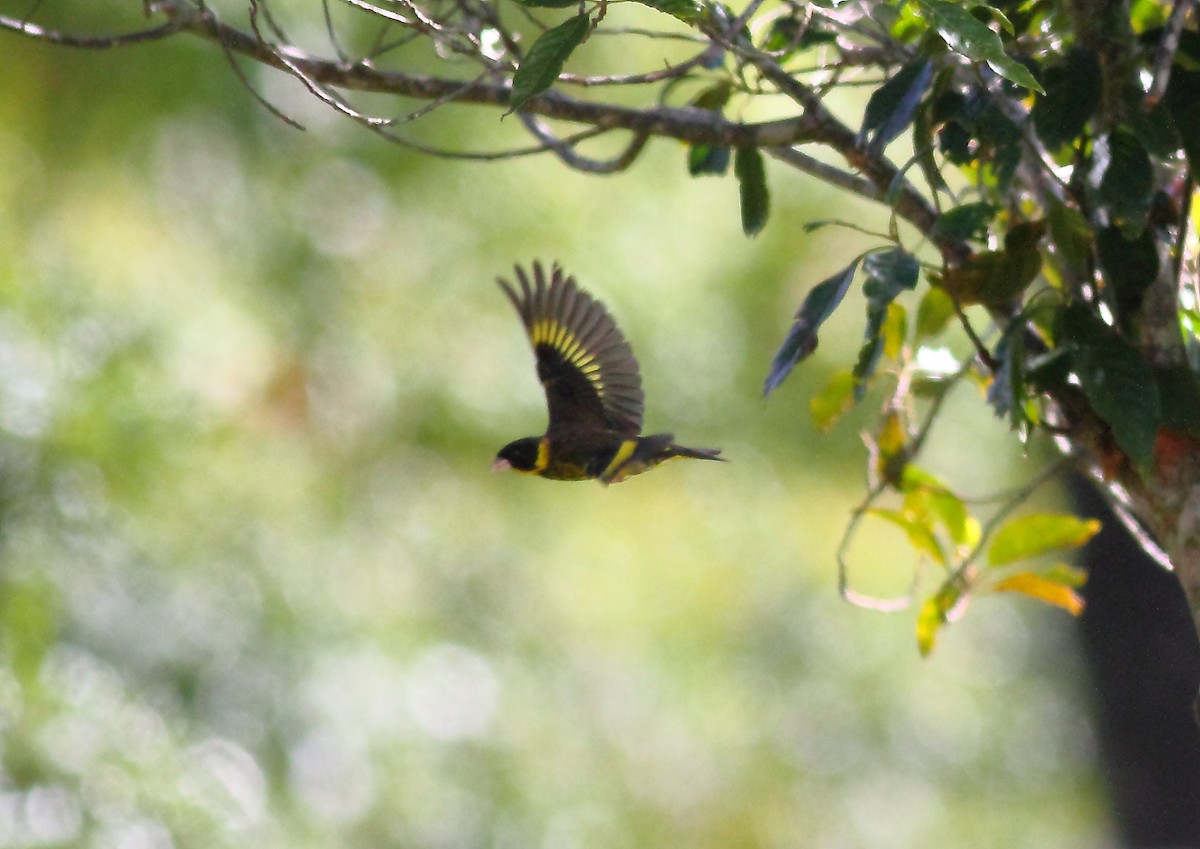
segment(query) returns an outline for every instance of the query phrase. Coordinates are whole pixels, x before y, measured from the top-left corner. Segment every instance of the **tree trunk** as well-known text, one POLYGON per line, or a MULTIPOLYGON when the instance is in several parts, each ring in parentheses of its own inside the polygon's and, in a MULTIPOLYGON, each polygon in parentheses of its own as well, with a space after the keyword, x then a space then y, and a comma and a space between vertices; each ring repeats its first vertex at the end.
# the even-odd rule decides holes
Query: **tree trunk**
POLYGON ((1084 590, 1087 606, 1080 620, 1081 637, 1093 687, 1093 701, 1100 756, 1121 845, 1135 849, 1200 847, 1200 731, 1192 709, 1200 673, 1200 645, 1196 640, 1187 600, 1173 575, 1154 562, 1127 533, 1092 486, 1077 478, 1071 489, 1080 512, 1100 517, 1105 526, 1083 553, 1090 579, 1084 590))

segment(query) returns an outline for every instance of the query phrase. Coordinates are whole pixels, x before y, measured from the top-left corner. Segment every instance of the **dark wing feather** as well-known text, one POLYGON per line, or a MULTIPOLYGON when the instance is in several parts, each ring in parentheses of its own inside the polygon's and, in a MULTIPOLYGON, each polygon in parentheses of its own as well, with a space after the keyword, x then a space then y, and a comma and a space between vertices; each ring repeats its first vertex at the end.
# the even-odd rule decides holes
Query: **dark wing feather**
POLYGON ((582 430, 611 430, 632 436, 639 435, 642 423, 644 400, 638 366, 631 347, 603 305, 577 286, 573 277, 566 276, 556 263, 548 281, 541 264, 534 262, 531 276, 521 267, 514 268, 519 289, 503 279, 497 279, 523 321, 536 357, 538 374, 546 392, 549 411, 548 432, 582 430))

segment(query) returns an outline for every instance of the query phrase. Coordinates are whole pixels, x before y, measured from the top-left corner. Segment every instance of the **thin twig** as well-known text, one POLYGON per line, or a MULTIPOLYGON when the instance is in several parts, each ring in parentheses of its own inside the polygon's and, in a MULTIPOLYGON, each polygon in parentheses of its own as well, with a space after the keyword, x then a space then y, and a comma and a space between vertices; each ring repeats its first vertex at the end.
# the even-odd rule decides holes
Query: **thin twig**
POLYGON ((72 35, 45 28, 27 21, 0 14, 0 28, 58 45, 76 48, 105 50, 167 38, 187 29, 189 22, 186 16, 182 14, 158 26, 122 34, 101 36, 88 36, 72 35))
POLYGON ((956 298, 951 298, 954 310, 965 333, 975 349, 978 357, 985 367, 993 374, 997 371, 999 365, 974 330, 961 305, 956 298))
POLYGON ((763 151, 773 157, 838 188, 848 191, 870 200, 877 201, 883 198, 883 192, 872 182, 864 178, 817 159, 792 147, 769 147, 763 151))
POLYGON ((587 87, 622 85, 635 85, 659 82, 665 80, 683 77, 695 68, 704 64, 712 54, 712 49, 708 48, 686 61, 654 71, 639 74, 621 75, 600 75, 588 76, 565 73, 560 74, 558 81, 562 83, 587 87))

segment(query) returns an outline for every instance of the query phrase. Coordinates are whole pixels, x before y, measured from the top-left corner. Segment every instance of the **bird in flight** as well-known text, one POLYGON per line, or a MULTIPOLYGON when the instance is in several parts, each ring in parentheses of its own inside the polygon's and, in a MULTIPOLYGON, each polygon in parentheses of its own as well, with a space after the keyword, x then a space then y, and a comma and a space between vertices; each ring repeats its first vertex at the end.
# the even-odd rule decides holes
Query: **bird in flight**
POLYGON ((498 282, 522 319, 535 355, 537 372, 547 398, 549 421, 545 435, 520 438, 501 448, 492 464, 493 471, 513 470, 557 480, 599 479, 604 484, 617 483, 675 457, 720 461, 719 449, 692 449, 675 444, 673 434, 663 433, 641 436, 644 402, 638 365, 630 346, 607 310, 555 264, 548 279, 540 263, 534 262, 531 275, 519 266, 514 268, 518 287, 499 277, 498 282))

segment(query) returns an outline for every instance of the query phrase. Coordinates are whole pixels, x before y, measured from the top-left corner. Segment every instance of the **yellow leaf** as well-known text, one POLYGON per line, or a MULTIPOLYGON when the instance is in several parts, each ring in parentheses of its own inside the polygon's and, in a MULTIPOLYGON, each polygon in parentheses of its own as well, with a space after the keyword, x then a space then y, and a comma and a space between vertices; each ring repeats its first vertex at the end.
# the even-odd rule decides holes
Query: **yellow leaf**
POLYGON ((884 342, 884 356, 893 360, 898 358, 903 348, 907 331, 907 313, 903 306, 894 301, 888 304, 886 316, 882 330, 882 335, 884 342))
POLYGON ((910 458, 906 443, 908 435, 900 414, 894 411, 886 414, 875 444, 874 471, 883 480, 897 488, 901 486, 904 471, 910 458))
POLYGON ((994 586, 994 590, 1000 592, 1017 592, 1051 605, 1059 607, 1076 616, 1082 613, 1084 606, 1084 600, 1070 587, 1033 573, 1023 572, 1014 575, 999 582, 994 586))
POLYGON ((1090 540, 1101 529, 1101 523, 1095 519, 1082 519, 1072 515, 1043 513, 1023 516, 1010 520, 998 530, 989 548, 988 561, 991 566, 999 566, 1034 557, 1056 550, 1078 548, 1090 540))
POLYGON ((867 513, 889 522, 902 529, 908 538, 909 542, 918 553, 924 552, 945 568, 948 564, 948 560, 931 526, 917 518, 898 511, 872 508, 867 513))
POLYGON ((828 431, 854 403, 855 377, 850 369, 841 369, 831 374, 824 388, 810 398, 810 412, 814 425, 821 431, 828 431))
POLYGON ((895 455, 903 449, 907 440, 907 434, 901 416, 895 412, 890 412, 885 417, 877 442, 878 449, 882 457, 890 457, 895 455))
POLYGON ((966 597, 960 583, 948 581, 932 596, 923 603, 917 617, 916 628, 918 649, 922 657, 928 656, 935 645, 938 633, 960 606, 965 606, 966 597))

